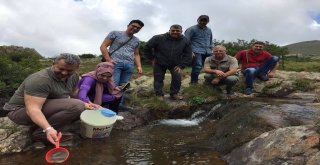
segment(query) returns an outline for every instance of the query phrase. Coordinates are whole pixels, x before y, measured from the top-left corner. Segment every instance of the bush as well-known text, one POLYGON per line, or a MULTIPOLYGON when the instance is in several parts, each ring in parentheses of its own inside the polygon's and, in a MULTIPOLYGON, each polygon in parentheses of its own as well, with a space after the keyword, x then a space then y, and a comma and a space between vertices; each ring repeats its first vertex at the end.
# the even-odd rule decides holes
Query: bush
POLYGON ((40 54, 33 49, 14 46, 0 46, 0 69, 1 67, 0 74, 0 97, 4 97, 5 98, 10 97, 28 75, 39 70, 41 67, 40 59, 43 58, 40 54))

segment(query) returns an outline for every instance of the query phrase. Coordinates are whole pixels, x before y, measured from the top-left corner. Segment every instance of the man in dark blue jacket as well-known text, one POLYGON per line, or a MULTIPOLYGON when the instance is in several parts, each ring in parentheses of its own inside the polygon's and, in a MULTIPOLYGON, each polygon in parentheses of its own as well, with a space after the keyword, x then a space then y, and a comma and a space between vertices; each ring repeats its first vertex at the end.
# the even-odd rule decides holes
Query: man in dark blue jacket
POLYGON ((154 89, 156 94, 159 98, 163 99, 163 95, 164 95, 162 90, 163 86, 163 82, 167 68, 170 72, 172 77, 170 89, 170 98, 174 100, 180 100, 184 97, 178 95, 181 85, 181 74, 183 69, 191 62, 192 58, 192 51, 190 43, 187 38, 182 35, 182 27, 176 24, 171 26, 169 32, 167 33, 153 36, 146 44, 144 50, 144 55, 151 60, 152 60, 154 77, 154 89))

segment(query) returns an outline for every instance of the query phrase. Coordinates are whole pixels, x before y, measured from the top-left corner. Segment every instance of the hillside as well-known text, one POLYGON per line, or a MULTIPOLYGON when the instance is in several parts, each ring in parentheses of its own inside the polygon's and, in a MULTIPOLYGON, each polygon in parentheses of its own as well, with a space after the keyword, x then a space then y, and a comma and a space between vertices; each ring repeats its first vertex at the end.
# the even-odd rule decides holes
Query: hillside
POLYGON ((295 43, 284 46, 285 47, 287 47, 291 55, 292 54, 300 54, 308 56, 320 56, 320 41, 318 40, 313 40, 311 41, 307 41, 295 43))

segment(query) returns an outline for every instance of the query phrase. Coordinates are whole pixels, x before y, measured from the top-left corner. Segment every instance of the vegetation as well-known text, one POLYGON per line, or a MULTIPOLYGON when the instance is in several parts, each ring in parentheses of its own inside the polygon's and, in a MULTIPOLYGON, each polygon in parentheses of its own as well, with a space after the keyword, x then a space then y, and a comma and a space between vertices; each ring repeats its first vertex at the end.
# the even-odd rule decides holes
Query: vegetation
POLYGON ((316 88, 314 85, 314 84, 313 80, 308 79, 304 78, 299 78, 295 80, 295 85, 297 90, 304 91, 304 92, 309 91, 310 91, 316 88))
POLYGON ((41 69, 42 66, 40 60, 44 58, 37 52, 33 49, 26 48, 14 46, 0 46, 0 69, 1 67, 0 74, 0 97, 8 97, 12 95, 13 93, 24 79, 30 74, 41 69))
MULTIPOLYGON (((14 46, 0 46, 0 98, 8 99, 22 82, 28 75, 51 65, 53 61, 52 59, 44 59, 39 53, 33 49, 14 46)), ((281 57, 281 65, 279 69, 297 71, 309 71, 320 72, 320 60, 312 59, 314 58, 295 56, 283 56, 289 54, 289 50, 294 50, 295 46, 297 49, 308 53, 307 50, 313 50, 314 53, 320 46, 309 46, 312 45, 316 45, 320 43, 320 41, 309 41, 290 45, 285 47, 281 47, 266 41, 266 49, 270 52, 281 57)), ((202 104, 204 100, 208 99, 207 96, 214 96, 218 93, 207 94, 208 91, 213 91, 210 86, 201 85, 199 86, 196 85, 185 89, 185 94, 190 103, 196 105, 202 104)), ((240 50, 249 48, 252 43, 257 40, 246 41, 240 39, 236 42, 225 42, 224 40, 220 41, 214 40, 215 45, 222 44, 227 48, 229 54, 233 56, 240 50)), ((101 57, 100 55, 97 59, 96 55, 90 54, 83 54, 79 55, 82 60, 82 63, 78 72, 80 75, 95 69, 96 64, 100 63, 101 57)), ((152 68, 148 59, 143 54, 143 50, 145 42, 141 40, 139 49, 141 54, 144 75, 152 76, 152 68)), ((184 70, 184 74, 189 75, 192 68, 188 67, 184 70)), ((307 85, 302 81, 298 81, 297 86, 302 86, 307 85)), ((169 86, 165 85, 164 90, 168 92, 169 86)), ((140 75, 134 73, 133 78, 139 77, 140 75)), ((146 102, 150 101, 153 102, 152 98, 147 98, 146 102)), ((0 100, 0 105, 3 105, 3 100, 0 100)))

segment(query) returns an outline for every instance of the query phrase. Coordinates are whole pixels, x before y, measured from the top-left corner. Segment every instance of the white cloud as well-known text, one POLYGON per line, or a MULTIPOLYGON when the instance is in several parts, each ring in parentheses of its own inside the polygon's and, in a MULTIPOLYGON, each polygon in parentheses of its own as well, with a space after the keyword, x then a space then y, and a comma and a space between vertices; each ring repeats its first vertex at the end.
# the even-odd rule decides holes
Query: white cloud
POLYGON ((310 23, 310 28, 314 30, 320 30, 320 25, 317 21, 313 20, 312 23, 311 25, 310 23))
POLYGON ((320 36, 319 23, 313 20, 309 13, 317 13, 320 9, 320 0, 314 0, 303 1, 299 0, 270 0, 266 1, 256 0, 230 0, 226 1, 210 0, 195 1, 193 0, 163 0, 159 1, 147 0, 52 0, 0 0, 0 45, 16 45, 34 48, 41 54, 45 56, 53 56, 63 52, 68 52, 78 54, 87 53, 100 54, 99 47, 105 36, 112 30, 125 30, 129 21, 133 19, 141 19, 146 25, 137 35, 141 40, 146 41, 154 35, 167 32, 171 24, 181 24, 184 29, 195 24, 198 16, 205 13, 211 17, 208 26, 213 29, 214 37, 219 40, 234 41, 238 39, 250 40, 254 38, 259 40, 268 41, 280 45, 288 44, 301 41, 310 40, 316 40, 320 36))

